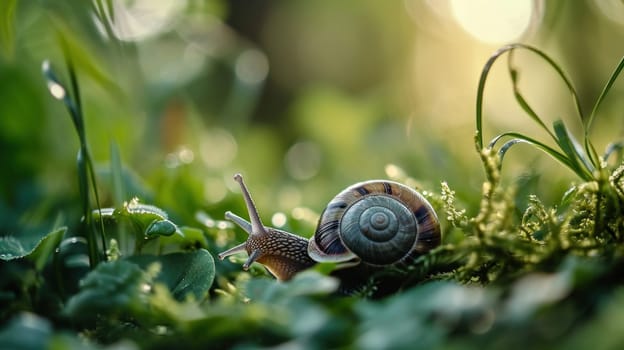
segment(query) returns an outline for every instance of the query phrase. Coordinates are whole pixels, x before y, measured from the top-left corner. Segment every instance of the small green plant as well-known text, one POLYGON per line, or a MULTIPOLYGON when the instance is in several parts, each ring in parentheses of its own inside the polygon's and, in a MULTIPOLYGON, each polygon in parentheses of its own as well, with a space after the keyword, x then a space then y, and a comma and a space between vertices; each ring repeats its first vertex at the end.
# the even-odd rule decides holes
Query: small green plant
MULTIPOLYGON (((3 321, 20 312, 31 312, 49 315, 80 330, 94 329, 101 320, 105 330, 96 336, 101 340, 106 339, 114 330, 124 331, 140 327, 148 327, 154 324, 152 308, 159 299, 161 304, 176 305, 177 301, 188 300, 202 301, 207 296, 215 276, 215 263, 207 249, 207 241, 201 230, 177 225, 169 219, 165 211, 155 206, 140 203, 136 197, 117 208, 101 208, 97 188, 93 162, 88 149, 77 77, 70 60, 67 65, 70 79, 70 91, 61 81, 47 60, 42 66, 49 92, 67 107, 80 141, 77 160, 78 180, 83 215, 80 227, 74 232, 65 227, 58 228, 47 234, 31 249, 25 248, 19 240, 13 237, 0 237, 0 266, 4 275, 1 298, 3 306, 1 316, 3 321), (127 326, 119 328, 117 324, 121 321, 127 326), (93 197, 96 208, 91 207, 93 197)), ((112 172, 120 173, 119 164, 112 172)))

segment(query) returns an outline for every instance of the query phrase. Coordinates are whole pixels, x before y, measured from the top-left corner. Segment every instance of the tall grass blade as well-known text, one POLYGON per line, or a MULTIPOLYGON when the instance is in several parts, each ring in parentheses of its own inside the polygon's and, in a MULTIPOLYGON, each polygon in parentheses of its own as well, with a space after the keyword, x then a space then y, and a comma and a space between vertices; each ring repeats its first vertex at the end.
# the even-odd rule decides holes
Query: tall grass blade
MULTIPOLYGON (((596 166, 600 165, 598 158, 597 153, 594 148, 590 141, 589 137, 589 133, 594 120, 598 109, 609 92, 617 79, 624 68, 624 56, 622 58, 614 70, 605 86, 604 87, 594 105, 585 127, 585 134, 584 138, 585 144, 584 144, 586 151, 591 157, 593 162, 596 166)), ((608 157, 603 157, 604 160, 608 157)))
POLYGON ((564 124, 561 120, 558 120, 553 123, 553 127, 557 138, 557 142, 559 146, 573 165, 574 167, 579 169, 578 174, 585 180, 590 181, 594 178, 592 174, 595 168, 576 139, 570 134, 564 124))
POLYGON ((624 148, 624 142, 622 141, 618 141, 620 142, 615 142, 611 143, 607 146, 604 154, 602 158, 603 162, 607 163, 605 162, 610 158, 612 154, 616 153, 620 153, 620 159, 621 157, 621 153, 624 148))
MULTIPOLYGON (((64 84, 60 82, 50 65, 49 61, 45 61, 42 65, 42 69, 44 76, 47 80, 48 88, 53 97, 62 101, 65 105, 71 117, 80 142, 80 146, 77 158, 77 167, 80 197, 87 233, 87 241, 89 252, 89 261, 92 268, 96 266, 100 260, 96 239, 97 235, 97 230, 92 219, 90 204, 89 185, 92 187, 98 211, 101 207, 96 184, 95 174, 92 161, 88 149, 81 105, 79 86, 73 65, 67 54, 66 62, 70 78, 71 91, 68 91, 64 84)), ((103 249, 106 249, 104 229, 103 223, 100 221, 100 236, 103 249)))
POLYGON ((603 101, 617 79, 624 68, 624 55, 611 75, 609 80, 603 89, 592 109, 591 113, 587 121, 586 132, 589 132, 597 111, 599 107, 603 101))
POLYGON ((17 0, 2 0, 0 3, 0 47, 7 58, 12 58, 14 53, 15 31, 14 29, 15 23, 17 0))
POLYGON ((111 180, 115 207, 121 207, 123 203, 125 197, 125 193, 123 179, 123 170, 122 166, 121 157, 119 153, 119 148, 116 142, 111 142, 110 147, 111 160, 110 163, 111 180))
POLYGON ((530 118, 540 126, 544 130, 550 135, 553 140, 557 140, 555 136, 546 125, 543 121, 529 104, 524 97, 520 91, 518 84, 519 78, 519 74, 517 69, 513 68, 512 62, 513 54, 513 50, 508 56, 508 69, 512 83, 513 92, 515 97, 516 101, 524 111, 528 114, 530 118))

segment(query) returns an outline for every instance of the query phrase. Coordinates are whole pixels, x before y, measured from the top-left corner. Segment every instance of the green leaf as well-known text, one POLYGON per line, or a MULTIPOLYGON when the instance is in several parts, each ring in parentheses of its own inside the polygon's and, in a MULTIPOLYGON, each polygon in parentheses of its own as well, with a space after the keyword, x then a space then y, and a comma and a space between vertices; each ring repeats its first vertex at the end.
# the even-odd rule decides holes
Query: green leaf
POLYGON ((14 40, 15 42, 14 28, 15 16, 17 4, 17 0, 4 0, 0 2, 0 48, 4 52, 6 57, 12 57, 14 52, 14 40))
POLYGON ((68 228, 62 227, 58 229, 49 233, 44 237, 42 238, 28 255, 28 258, 33 261, 37 270, 41 271, 47 261, 49 256, 54 253, 55 250, 59 245, 68 228))
POLYGON ((47 348, 47 345, 52 334, 52 326, 49 321, 36 315, 28 313, 21 313, 14 317, 0 332, 0 347, 3 349, 38 350, 47 348))
POLYGON ((98 313, 113 317, 146 309, 147 296, 151 288, 151 277, 137 265, 125 260, 116 260, 118 261, 100 263, 96 268, 89 272, 80 284, 80 291, 69 299, 64 310, 65 314, 77 320, 93 321, 98 313))
POLYGON ((22 246, 21 242, 13 237, 0 237, 0 260, 4 260, 7 261, 26 257, 32 260, 37 270, 42 270, 48 258, 60 243, 67 229, 66 227, 62 227, 45 235, 32 249, 28 251, 22 246))
POLYGON ((176 234, 173 234, 169 236, 160 236, 160 242, 161 248, 166 251, 170 247, 177 249, 181 249, 185 250, 201 248, 208 249, 208 244, 203 231, 193 227, 183 226, 177 228, 176 234))
POLYGON ((493 301, 485 290, 480 288, 463 286, 449 282, 433 282, 412 289, 403 294, 394 296, 381 302, 363 301, 357 304, 355 310, 361 318, 356 349, 423 349, 438 348, 445 339, 446 334, 463 325, 473 323, 481 317, 486 309, 493 301))
POLYGON ((273 279, 261 278, 254 279, 244 282, 243 289, 245 293, 251 300, 269 303, 283 303, 295 297, 304 296, 333 293, 338 289, 339 281, 332 277, 325 276, 313 270, 309 270, 298 274, 291 280, 284 283, 273 279))
POLYGON ((152 255, 143 255, 131 256, 127 260, 135 263, 144 268, 156 262, 161 264, 161 273, 156 277, 156 281, 165 284, 169 289, 174 297, 179 300, 184 300, 189 293, 199 300, 203 299, 206 295, 213 282, 215 275, 215 268, 214 259, 206 249, 201 249, 188 253, 176 253, 158 256, 152 255))
POLYGON ((20 241, 13 237, 8 236, 6 237, 0 237, 0 259, 7 261, 15 259, 22 258, 29 253, 25 250, 20 241))
POLYGON ((145 235, 148 237, 155 236, 170 236, 174 234, 177 230, 177 226, 172 222, 168 220, 156 220, 149 224, 145 231, 145 235))

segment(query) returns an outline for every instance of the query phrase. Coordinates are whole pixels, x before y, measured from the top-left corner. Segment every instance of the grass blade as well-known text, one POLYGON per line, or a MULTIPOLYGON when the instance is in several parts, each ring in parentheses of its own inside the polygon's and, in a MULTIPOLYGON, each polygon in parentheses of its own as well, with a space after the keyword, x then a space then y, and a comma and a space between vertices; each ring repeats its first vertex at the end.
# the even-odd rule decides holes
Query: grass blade
POLYGON ((483 149, 483 132, 482 128, 483 108, 483 99, 485 86, 490 70, 497 59, 505 53, 510 52, 516 49, 524 49, 536 54, 549 64, 557 74, 563 81, 570 92, 576 109, 583 125, 586 125, 583 121, 583 114, 576 91, 567 76, 556 62, 543 52, 531 46, 520 44, 511 44, 503 47, 496 51, 487 61, 482 70, 478 86, 476 102, 476 133, 475 142, 478 150, 483 149))
MULTIPOLYGON (((599 166, 600 164, 598 156, 589 139, 589 133, 592 125, 595 118, 596 113, 599 107, 602 103, 608 93, 624 68, 624 56, 622 58, 614 70, 605 86, 604 87, 594 105, 585 127, 584 142, 585 149, 591 158, 594 165, 599 166)), ((607 156, 602 158, 606 160, 607 156)))
POLYGON ((616 67, 611 75, 609 80, 603 89, 592 109, 591 113, 587 121, 586 133, 590 129, 596 114, 597 110, 617 79, 624 68, 624 55, 616 67))
POLYGON ((519 75, 518 70, 513 67, 512 62, 513 54, 512 50, 508 56, 508 69, 512 83, 513 90, 516 101, 524 111, 528 114, 530 118, 540 126, 550 135, 553 140, 557 140, 555 136, 546 125, 543 121, 529 104, 524 97, 520 91, 518 84, 519 79, 519 75))
POLYGON ((561 120, 557 120, 553 124, 558 144, 567 157, 574 166, 580 170, 576 173, 588 182, 594 179, 592 173, 595 169, 591 161, 587 157, 579 143, 573 137, 568 131, 564 124, 561 120))
POLYGON ((488 147, 493 149, 499 141, 506 137, 512 137, 513 139, 509 140, 502 145, 498 152, 501 159, 501 165, 506 152, 514 145, 520 143, 529 144, 537 148, 550 156, 572 170, 573 172, 578 174, 578 171, 566 156, 566 155, 539 141, 522 134, 513 132, 500 134, 491 141, 488 147))
POLYGON ((610 143, 607 147, 605 152, 602 158, 602 160, 606 163, 612 154, 620 152, 621 153, 624 148, 624 144, 623 140, 618 142, 610 143))
POLYGON ((4 0, 0 2, 0 47, 7 58, 12 58, 14 53, 15 33, 14 26, 15 28, 15 22, 17 2, 16 0, 4 0))

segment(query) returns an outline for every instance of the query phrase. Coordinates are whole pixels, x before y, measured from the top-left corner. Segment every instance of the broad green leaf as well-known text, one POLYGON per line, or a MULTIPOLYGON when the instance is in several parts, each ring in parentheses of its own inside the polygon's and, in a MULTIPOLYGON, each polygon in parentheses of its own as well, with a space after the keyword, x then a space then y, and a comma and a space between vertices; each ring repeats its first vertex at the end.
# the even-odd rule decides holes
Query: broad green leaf
POLYGON ((287 282, 280 282, 274 279, 262 278, 252 279, 244 282, 243 289, 245 293, 251 300, 269 303, 283 303, 294 297, 327 294, 337 291, 339 285, 339 281, 332 277, 325 276, 313 270, 309 270, 298 274, 291 280, 287 282))
POLYGON ((5 349, 34 350, 45 349, 52 334, 52 324, 47 320, 34 314, 28 313, 22 313, 17 315, 6 324, 0 332, 0 348, 5 349))
POLYGON ((179 300, 184 300, 188 294, 192 294, 197 300, 203 299, 206 295, 213 282, 215 275, 215 268, 214 259, 206 249, 201 249, 187 253, 175 253, 157 256, 153 255, 138 255, 129 257, 127 260, 135 263, 144 268, 156 262, 161 264, 161 273, 156 277, 156 281, 165 284, 169 289, 174 297, 179 300))
POLYGON ((0 259, 7 261, 23 257, 29 253, 25 250, 20 241, 13 237, 8 236, 6 237, 0 237, 0 259))
POLYGON ((49 233, 39 241, 33 250, 28 254, 28 258, 33 261, 37 270, 42 270, 50 255, 54 253, 55 250, 59 245, 67 229, 66 227, 62 227, 58 229, 49 233))
POLYGON ((203 231, 196 228, 185 226, 177 227, 177 234, 173 234, 169 236, 160 236, 160 244, 163 250, 167 251, 168 248, 188 250, 200 248, 208 249, 208 244, 203 231))
POLYGON ((137 265, 125 260, 116 260, 118 261, 100 263, 96 268, 89 272, 81 282, 79 292, 70 298, 65 306, 64 313, 74 319, 91 321, 95 320, 97 313, 113 317, 124 314, 131 314, 135 311, 146 309, 147 296, 151 289, 151 277, 137 265))
POLYGON ((4 260, 6 261, 26 257, 33 261, 37 270, 42 270, 48 258, 54 251, 61 241, 67 229, 66 227, 62 227, 45 235, 32 249, 28 251, 22 246, 21 242, 13 237, 0 237, 0 260, 4 260))
POLYGON ((443 341, 448 333, 465 323, 473 322, 478 319, 488 305, 494 301, 483 288, 468 287, 449 282, 433 282, 412 289, 403 294, 397 295, 380 302, 362 301, 356 305, 355 311, 359 314, 361 320, 358 331, 357 348, 362 349, 393 349, 397 348, 424 349, 437 348, 443 341))

